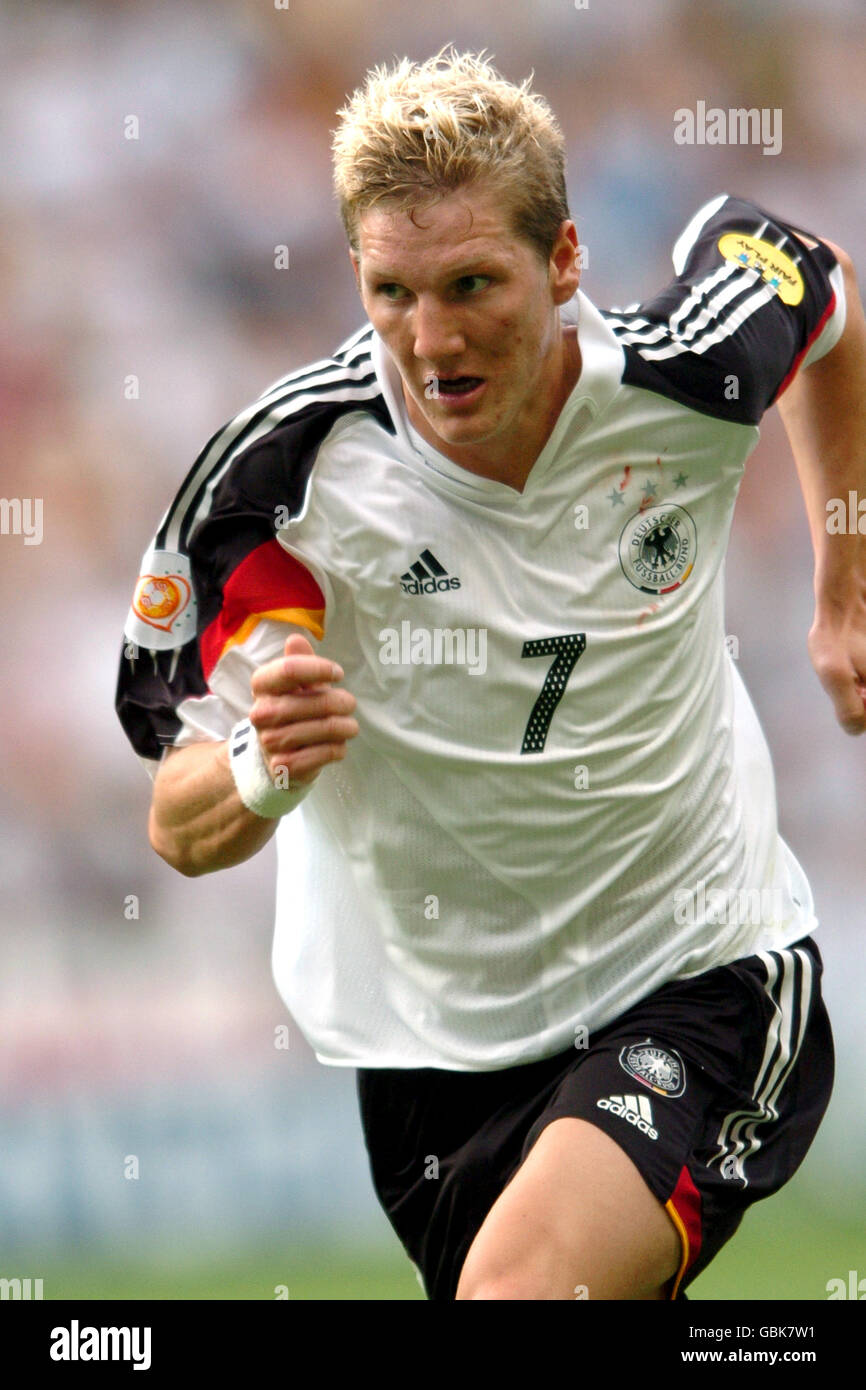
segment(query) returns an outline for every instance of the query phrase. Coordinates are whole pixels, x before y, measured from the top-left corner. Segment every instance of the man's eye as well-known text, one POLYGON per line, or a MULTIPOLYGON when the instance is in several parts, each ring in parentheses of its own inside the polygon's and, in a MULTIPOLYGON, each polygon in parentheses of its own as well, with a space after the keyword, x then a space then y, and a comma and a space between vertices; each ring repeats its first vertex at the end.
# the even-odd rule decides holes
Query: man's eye
POLYGON ((390 300, 397 300, 403 298, 407 292, 405 288, 395 283, 386 283, 379 286, 378 292, 386 298, 390 300))
POLYGON ((486 286, 490 281, 491 277, 480 274, 474 274, 461 277, 457 280, 456 285, 459 292, 469 294, 473 293, 486 286))

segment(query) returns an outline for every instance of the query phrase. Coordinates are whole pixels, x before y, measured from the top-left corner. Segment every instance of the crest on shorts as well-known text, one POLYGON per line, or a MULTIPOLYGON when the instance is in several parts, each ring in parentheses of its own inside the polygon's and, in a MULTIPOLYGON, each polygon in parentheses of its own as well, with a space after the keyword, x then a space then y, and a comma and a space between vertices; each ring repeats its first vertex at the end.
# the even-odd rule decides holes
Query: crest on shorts
POLYGON ((627 521, 620 536, 619 555, 624 574, 635 587, 646 593, 662 595, 678 588, 687 580, 694 566, 696 551, 697 533, 694 521, 685 509, 672 503, 647 508, 627 521))
POLYGON ((623 1047, 619 1056, 620 1065, 627 1074, 639 1080, 659 1095, 674 1098, 683 1094, 686 1088, 685 1069, 681 1058, 677 1052, 657 1046, 648 1040, 623 1047))

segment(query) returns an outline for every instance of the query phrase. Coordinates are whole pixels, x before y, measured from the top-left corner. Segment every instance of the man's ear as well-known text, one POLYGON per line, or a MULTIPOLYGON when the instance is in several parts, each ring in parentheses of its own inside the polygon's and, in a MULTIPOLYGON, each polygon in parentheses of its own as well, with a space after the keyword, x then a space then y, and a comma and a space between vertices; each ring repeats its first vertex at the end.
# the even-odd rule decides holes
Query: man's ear
POLYGON ((360 260, 354 249, 350 246, 348 250, 349 257, 355 277, 357 287, 360 293, 361 288, 360 275, 360 260))
POLYGON ((561 305, 573 297, 579 285, 581 275, 580 252, 576 228, 573 221, 568 220, 563 222, 551 252, 549 269, 551 290, 556 304, 561 305))

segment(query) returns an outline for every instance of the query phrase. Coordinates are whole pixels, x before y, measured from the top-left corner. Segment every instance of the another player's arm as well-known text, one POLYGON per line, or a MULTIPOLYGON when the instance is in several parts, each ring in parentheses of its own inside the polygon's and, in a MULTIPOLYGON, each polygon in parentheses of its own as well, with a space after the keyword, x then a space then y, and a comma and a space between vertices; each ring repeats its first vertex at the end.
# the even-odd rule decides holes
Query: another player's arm
MULTIPOLYGON (((149 823, 150 844, 166 862, 186 876, 195 876, 239 864, 259 851, 273 835, 278 820, 258 816, 243 804, 229 766, 227 742, 198 743, 171 751, 162 762, 155 780, 149 823)), ((315 654, 307 638, 295 633, 287 639, 284 655, 258 667, 250 681, 254 701, 249 713, 272 777, 285 767, 293 787, 312 783, 327 763, 344 758, 347 741, 358 733, 353 695, 333 684, 344 676, 340 666, 315 654)))
POLYGON ((827 502, 832 498, 848 499, 849 490, 866 498, 866 323, 854 268, 846 252, 826 241, 838 260, 844 276, 847 310, 845 328, 837 344, 822 358, 801 370, 779 400, 779 408, 794 455, 805 501, 815 557, 815 617, 808 636, 808 651, 819 678, 831 698, 840 724, 850 734, 866 733, 866 535, 827 533, 827 502))

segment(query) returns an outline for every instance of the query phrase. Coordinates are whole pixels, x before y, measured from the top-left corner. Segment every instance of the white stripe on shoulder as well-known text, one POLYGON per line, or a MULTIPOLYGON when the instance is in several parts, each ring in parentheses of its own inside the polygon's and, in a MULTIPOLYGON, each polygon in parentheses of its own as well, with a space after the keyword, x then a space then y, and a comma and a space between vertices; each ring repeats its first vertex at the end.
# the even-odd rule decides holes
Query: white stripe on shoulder
POLYGON ((649 320, 635 313, 626 315, 629 311, 623 310, 611 310, 604 314, 605 321, 617 334, 617 336, 622 336, 618 330, 625 330, 629 332, 636 331, 641 328, 655 327, 658 325, 651 325, 649 320))
POLYGON ((667 322, 653 322, 635 315, 628 319, 609 319, 618 339, 638 347, 657 344, 665 338, 675 342, 688 343, 697 337, 707 325, 728 303, 742 294, 745 286, 759 281, 759 274, 728 261, 692 286, 684 285, 682 302, 671 312, 667 322), (702 304, 701 310, 684 330, 680 325, 702 304))
POLYGON ((365 340, 372 341, 373 329, 372 324, 368 322, 345 340, 335 351, 334 356, 337 357, 347 353, 357 345, 361 344, 365 340))
POLYGON ((163 548, 177 550, 180 534, 193 500, 204 482, 209 479, 209 486, 195 514, 196 522, 209 511, 214 487, 237 456, 259 441, 291 415, 318 401, 370 400, 382 393, 378 381, 364 383, 359 379, 369 374, 369 366, 362 365, 354 370, 330 363, 328 371, 286 387, 283 392, 277 392, 268 412, 255 428, 238 443, 238 438, 256 415, 269 403, 267 399, 257 400, 235 417, 214 440, 178 498, 166 514, 159 529, 168 524, 163 548), (333 388, 322 391, 314 389, 323 386, 333 388))
POLYGON ((265 401, 270 395, 284 390, 293 385, 304 385, 311 373, 317 370, 335 370, 354 375, 350 368, 363 369, 363 357, 371 361, 369 344, 358 343, 347 353, 345 362, 337 362, 332 358, 318 360, 281 377, 264 390, 257 399, 259 403, 265 401))
POLYGON ((688 256, 705 225, 731 196, 724 193, 707 203, 695 214, 674 244, 672 255, 673 266, 677 275, 682 274, 688 256))
MULTIPOLYGON (((297 413, 308 405, 324 399, 330 401, 364 401, 381 395, 381 387, 375 381, 367 386, 331 392, 325 397, 313 393, 299 396, 286 405, 274 410, 243 444, 242 453, 291 415, 297 413)), ((236 450, 219 466, 209 479, 201 500, 192 518, 193 527, 208 514, 212 505, 213 493, 237 456, 236 450)), ((305 514, 309 490, 308 486, 298 520, 305 514)))
MULTIPOLYGON (((665 338, 687 342, 704 328, 712 315, 743 292, 743 279, 733 277, 750 273, 729 262, 710 273, 693 286, 683 286, 683 300, 671 313, 668 322, 654 323, 636 316, 621 326, 626 331, 620 331, 616 320, 613 325, 619 339, 637 346, 644 344, 656 344, 665 338), (681 330, 680 325, 703 302, 702 311, 685 330, 681 330)), ((752 283, 758 279, 757 272, 752 272, 752 283)))
MULTIPOLYGON (((655 348, 638 349, 646 360, 659 360, 672 358, 686 352, 702 355, 719 343, 732 336, 747 319, 775 297, 775 289, 765 284, 740 304, 712 329, 708 328, 693 338, 683 340, 678 337, 666 346, 655 348)), ((757 278, 759 272, 753 272, 757 278)))
MULTIPOLYGON (((735 333, 750 316, 772 300, 776 291, 761 282, 758 289, 745 299, 740 299, 747 276, 755 284, 761 281, 759 272, 731 266, 730 272, 714 272, 713 279, 720 275, 725 278, 736 269, 742 278, 741 283, 724 286, 709 300, 691 323, 681 330, 671 321, 633 330, 613 329, 619 341, 633 346, 647 362, 669 359, 687 352, 701 355, 735 333), (740 301, 721 320, 717 318, 718 310, 735 297, 740 301)), ((706 286, 696 286, 693 295, 674 313, 674 317, 693 311, 700 299, 700 293, 706 286)))

